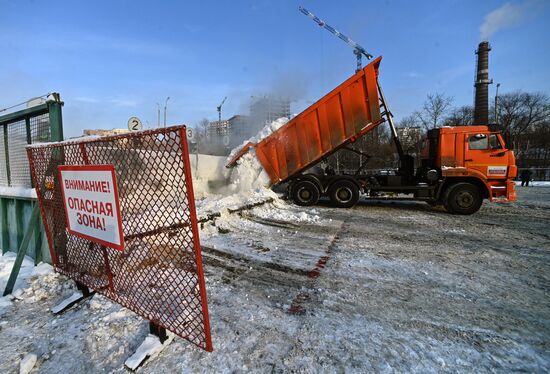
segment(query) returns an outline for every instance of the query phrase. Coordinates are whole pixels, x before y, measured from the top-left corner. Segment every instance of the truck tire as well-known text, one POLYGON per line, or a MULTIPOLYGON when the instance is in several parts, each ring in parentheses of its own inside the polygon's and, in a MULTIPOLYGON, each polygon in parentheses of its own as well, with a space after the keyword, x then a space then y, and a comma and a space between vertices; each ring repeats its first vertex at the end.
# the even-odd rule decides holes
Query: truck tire
POLYGON ((320 192, 317 186, 312 182, 307 180, 303 180, 297 182, 292 185, 290 191, 291 197, 296 204, 302 206, 310 206, 316 204, 318 201, 320 196, 320 192))
POLYGON ((340 180, 335 182, 330 186, 329 191, 329 195, 330 199, 334 206, 341 208, 348 208, 354 206, 358 202, 359 198, 359 189, 356 184, 349 180, 340 180))
POLYGON ((445 192, 444 197, 444 204, 445 208, 449 213, 463 215, 469 215, 478 211, 482 204, 482 196, 478 187, 470 183, 458 183, 448 187, 445 192))

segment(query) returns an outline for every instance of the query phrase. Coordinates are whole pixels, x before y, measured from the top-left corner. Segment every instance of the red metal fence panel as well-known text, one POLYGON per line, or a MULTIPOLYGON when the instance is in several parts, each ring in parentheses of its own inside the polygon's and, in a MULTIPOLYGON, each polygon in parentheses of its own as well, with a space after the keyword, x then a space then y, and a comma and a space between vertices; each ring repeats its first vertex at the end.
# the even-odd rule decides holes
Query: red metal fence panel
MULTIPOLYGON (((207 350, 212 350, 204 277, 198 231, 185 126, 177 126, 115 136, 31 146, 27 149, 33 179, 49 244, 52 260, 57 271, 98 292, 149 320, 207 350), (60 170, 75 170, 64 165, 101 165, 114 168, 120 211, 123 244, 116 249, 83 235, 69 231, 60 170)), ((86 210, 85 204, 75 205, 73 200, 70 208, 86 210)), ((111 211, 94 207, 93 212, 88 203, 91 213, 111 211)), ((92 197, 94 191, 87 192, 92 197)))

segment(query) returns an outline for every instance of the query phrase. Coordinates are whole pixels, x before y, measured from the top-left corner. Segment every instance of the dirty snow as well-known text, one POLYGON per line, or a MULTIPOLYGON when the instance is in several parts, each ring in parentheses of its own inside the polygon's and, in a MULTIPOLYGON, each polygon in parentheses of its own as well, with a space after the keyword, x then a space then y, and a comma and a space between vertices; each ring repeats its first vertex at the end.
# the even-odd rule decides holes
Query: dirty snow
MULTIPOLYGON (((28 287, 28 280, 32 277, 36 278, 53 272, 53 268, 49 264, 41 263, 35 267, 34 262, 31 258, 25 257, 22 263, 19 274, 13 289, 12 295, 8 295, 4 297, 0 297, 0 317, 4 312, 5 308, 11 306, 13 298, 20 298, 25 288, 28 287)), ((12 252, 7 252, 0 257, 0 296, 3 294, 14 264, 16 258, 16 254, 12 252)))
MULTIPOLYGON (((307 209, 275 202, 234 213, 223 231, 202 236, 214 353, 205 352, 178 337, 154 358, 150 358, 138 371, 144 373, 175 372, 471 372, 548 372, 550 368, 548 344, 550 311, 549 291, 550 249, 548 238, 550 215, 550 194, 547 188, 518 188, 518 203, 484 204, 477 214, 465 218, 433 210, 423 203, 364 202, 352 209, 337 209, 323 206, 307 209), (278 219, 264 215, 269 210, 283 209, 278 219), (309 217, 298 223, 302 213, 309 217)), ((0 373, 17 373, 22 358, 31 353, 37 356, 34 371, 42 373, 77 372, 97 373, 104 372, 125 373, 124 363, 148 336, 148 323, 141 318, 98 294, 56 317, 47 310, 75 291, 74 283, 61 275, 49 273, 43 276, 28 278, 28 283, 5 310, 0 323, 0 373)))

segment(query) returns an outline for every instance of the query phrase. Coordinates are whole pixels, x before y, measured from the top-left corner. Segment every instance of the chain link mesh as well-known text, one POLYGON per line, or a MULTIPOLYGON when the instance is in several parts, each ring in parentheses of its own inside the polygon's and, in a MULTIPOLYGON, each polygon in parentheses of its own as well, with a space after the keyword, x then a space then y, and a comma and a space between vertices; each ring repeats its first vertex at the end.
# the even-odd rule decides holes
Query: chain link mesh
POLYGON ((29 144, 40 142, 47 142, 51 141, 51 128, 50 126, 49 113, 25 117, 0 125, 0 186, 27 187, 32 187, 31 180, 31 174, 25 151, 25 147, 29 144))
POLYGON ((59 143, 28 147, 28 155, 49 243, 52 260, 57 271, 101 293, 138 314, 207 350, 212 350, 211 344, 205 288, 186 137, 184 125, 91 140, 59 143), (70 234, 67 229, 65 212, 57 170, 59 165, 108 165, 114 165, 118 186, 124 238, 124 251, 119 251, 70 234))

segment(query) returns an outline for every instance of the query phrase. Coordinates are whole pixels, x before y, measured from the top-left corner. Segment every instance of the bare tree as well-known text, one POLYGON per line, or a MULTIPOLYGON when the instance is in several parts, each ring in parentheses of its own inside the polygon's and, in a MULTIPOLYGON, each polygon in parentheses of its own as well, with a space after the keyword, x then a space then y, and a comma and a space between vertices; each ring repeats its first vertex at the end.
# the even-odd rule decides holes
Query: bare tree
POLYGON ((441 126, 452 105, 453 98, 440 93, 435 93, 433 94, 428 94, 421 111, 413 113, 418 119, 424 128, 427 130, 441 126))
POLYGON ((445 126, 468 126, 473 124, 474 114, 474 110, 473 106, 467 105, 463 105, 465 106, 458 107, 451 110, 449 114, 446 118, 444 122, 445 126))
POLYGON ((505 130, 509 132, 514 138, 528 130, 532 130, 543 122, 547 122, 550 115, 550 101, 547 95, 539 92, 533 93, 524 93, 519 91, 502 95, 499 99, 499 112, 500 121, 505 130))
POLYGON ((422 123, 420 121, 418 117, 418 115, 411 114, 411 115, 404 117, 397 123, 396 127, 420 127, 422 123))

